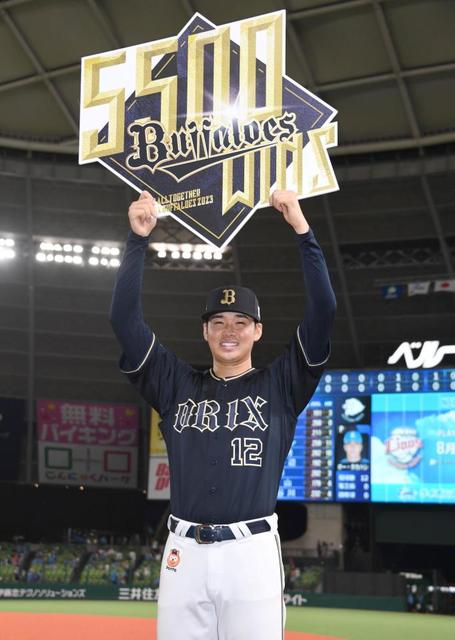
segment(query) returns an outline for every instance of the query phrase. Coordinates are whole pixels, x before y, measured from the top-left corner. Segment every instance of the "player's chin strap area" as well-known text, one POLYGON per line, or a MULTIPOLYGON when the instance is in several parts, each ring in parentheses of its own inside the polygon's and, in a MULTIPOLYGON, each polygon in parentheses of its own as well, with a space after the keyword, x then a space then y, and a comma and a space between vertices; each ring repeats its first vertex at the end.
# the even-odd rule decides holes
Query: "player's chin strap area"
POLYGON ((176 518, 171 515, 168 519, 168 529, 172 532, 182 537, 193 538, 198 544, 210 544, 229 540, 242 539, 254 535, 270 531, 277 532, 277 517, 274 513, 273 515, 261 519, 232 523, 228 525, 215 524, 197 524, 176 518))

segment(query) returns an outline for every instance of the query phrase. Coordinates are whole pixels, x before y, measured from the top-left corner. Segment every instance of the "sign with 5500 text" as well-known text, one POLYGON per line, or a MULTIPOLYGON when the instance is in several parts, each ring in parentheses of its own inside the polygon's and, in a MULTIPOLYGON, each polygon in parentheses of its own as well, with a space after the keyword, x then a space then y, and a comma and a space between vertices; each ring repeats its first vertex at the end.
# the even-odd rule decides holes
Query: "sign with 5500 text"
POLYGON ((285 11, 279 11, 219 26, 215 25, 200 14, 195 14, 177 36, 82 58, 79 163, 99 162, 138 191, 149 190, 157 201, 160 215, 169 214, 205 241, 219 248, 226 245, 258 208, 267 206, 272 189, 292 189, 302 198, 330 192, 339 188, 326 150, 337 144, 336 110, 285 75, 285 11))

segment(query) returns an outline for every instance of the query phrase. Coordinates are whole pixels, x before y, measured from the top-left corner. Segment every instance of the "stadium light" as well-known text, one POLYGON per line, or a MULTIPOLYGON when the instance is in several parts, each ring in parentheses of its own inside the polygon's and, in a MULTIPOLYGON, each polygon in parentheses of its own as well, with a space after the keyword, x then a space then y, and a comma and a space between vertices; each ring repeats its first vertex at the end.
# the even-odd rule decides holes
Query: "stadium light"
MULTIPOLYGON (((86 265, 95 266, 101 266, 109 268, 115 268, 120 265, 120 261, 118 257, 120 253, 119 247, 101 243, 94 245, 84 246, 78 242, 69 240, 55 241, 47 240, 38 241, 34 258, 38 262, 52 262, 52 263, 82 266, 86 265), (84 252, 89 252, 88 256, 84 259, 84 252)), ((0 240, 0 259, 1 257, 1 249, 6 248, 10 251, 10 247, 6 247, 4 238, 2 243, 0 240)))
POLYGON ((13 260, 16 256, 16 252, 13 247, 15 247, 15 243, 14 239, 2 237, 0 240, 0 261, 13 260))
POLYGON ((10 260, 15 258, 16 254, 16 252, 12 249, 8 247, 0 247, 0 260, 10 260))
MULTIPOLYGON (((120 250, 118 247, 106 244, 100 244, 102 243, 91 246, 91 254, 95 256, 102 257, 97 264, 107 267, 119 267, 120 261, 115 257, 120 255, 120 250), (109 259, 109 256, 114 256, 114 259, 109 259)), ((89 263, 96 266, 94 261, 89 263)))
MULTIPOLYGON (((81 266, 88 265, 93 267, 118 268, 121 263, 120 257, 121 249, 108 243, 99 242, 95 244, 83 245, 76 241, 44 239, 37 242, 35 256, 35 261, 43 263, 48 262, 52 263, 81 266)), ((216 249, 213 245, 198 243, 168 243, 160 242, 150 244, 151 249, 155 251, 156 258, 189 265, 191 261, 208 263, 222 260, 224 255, 223 250, 216 249)), ((12 248, 14 244, 14 240, 10 238, 0 238, 0 260, 15 257, 15 252, 12 248)))
POLYGON ((170 258, 174 261, 184 260, 185 261, 191 260, 198 261, 204 260, 208 262, 223 259, 223 252, 214 248, 210 245, 204 244, 196 244, 184 243, 180 244, 172 243, 152 243, 151 247, 156 253, 156 257, 160 259, 170 258))
POLYGON ((54 262, 59 264, 63 263, 67 264, 84 265, 84 261, 82 255, 84 251, 84 247, 80 244, 74 244, 70 241, 58 242, 44 240, 39 242, 35 256, 36 261, 41 262, 54 262))
POLYGON ((2 237, 4 238, 0 238, 0 247, 8 247, 10 248, 15 246, 15 242, 14 239, 10 238, 6 238, 2 237))

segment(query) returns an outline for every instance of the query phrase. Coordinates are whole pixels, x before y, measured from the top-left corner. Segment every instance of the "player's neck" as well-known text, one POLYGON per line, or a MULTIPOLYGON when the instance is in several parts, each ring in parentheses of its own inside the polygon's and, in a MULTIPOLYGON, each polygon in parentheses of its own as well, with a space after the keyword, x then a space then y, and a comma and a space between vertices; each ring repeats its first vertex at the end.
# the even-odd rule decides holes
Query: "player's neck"
POLYGON ((221 362, 214 359, 212 367, 213 372, 218 378, 222 378, 224 379, 240 375, 244 373, 252 368, 252 362, 251 357, 246 359, 239 362, 221 362))

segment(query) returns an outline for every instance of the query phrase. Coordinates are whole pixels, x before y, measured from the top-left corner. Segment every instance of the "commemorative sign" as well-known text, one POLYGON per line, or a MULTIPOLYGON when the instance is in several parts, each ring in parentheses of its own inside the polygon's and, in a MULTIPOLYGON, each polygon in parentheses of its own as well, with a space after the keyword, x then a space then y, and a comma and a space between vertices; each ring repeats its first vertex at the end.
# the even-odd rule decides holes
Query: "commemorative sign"
POLYGON ((273 189, 293 189, 302 198, 335 191, 339 188, 326 150, 337 144, 336 110, 285 75, 285 11, 279 11, 219 26, 196 13, 177 36, 82 58, 79 162, 86 163, 97 161, 138 191, 147 190, 157 199, 160 215, 170 215, 206 242, 220 249, 229 242, 257 209, 267 206, 273 189))

